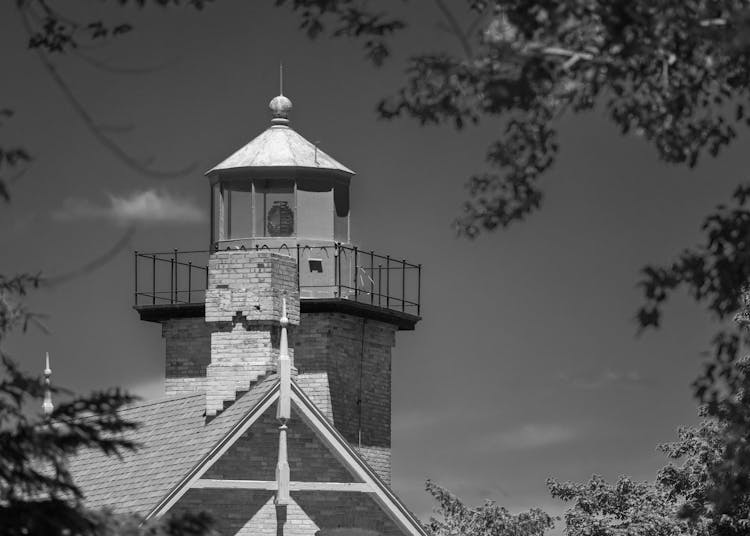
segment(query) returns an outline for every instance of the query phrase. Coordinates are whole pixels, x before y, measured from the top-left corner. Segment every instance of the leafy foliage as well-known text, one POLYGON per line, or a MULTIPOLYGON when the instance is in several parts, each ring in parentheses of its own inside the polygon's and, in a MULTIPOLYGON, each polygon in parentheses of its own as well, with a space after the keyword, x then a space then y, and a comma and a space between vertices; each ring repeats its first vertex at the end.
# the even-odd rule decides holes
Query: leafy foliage
MULTIPOLYGON (((118 410, 136 399, 118 389, 96 392, 86 396, 75 396, 59 388, 50 388, 58 397, 58 405, 49 416, 40 416, 37 411, 46 386, 39 379, 23 374, 0 346, 0 526, 4 535, 129 536, 197 536, 209 534, 211 521, 204 513, 190 513, 146 522, 137 516, 115 514, 107 510, 95 511, 85 508, 83 494, 68 469, 67 460, 84 449, 95 449, 114 457, 138 447, 126 435, 138 425, 122 418, 118 410)), ((131 31, 128 23, 111 25, 100 21, 76 22, 53 9, 46 0, 17 0, 16 4, 29 31, 29 47, 46 54, 71 52, 81 43, 112 38, 131 31)), ((40 274, 22 273, 15 275, 0 274, 0 344, 16 329, 26 330, 32 322, 40 326, 38 315, 29 311, 23 301, 30 291, 48 283, 40 274)), ((21 176, 31 159, 29 152, 21 146, 0 147, 0 195, 6 203, 10 201, 10 185, 21 176)), ((0 124, 14 115, 12 109, 4 108, 0 110, 0 124)), ((208 1, 192 0, 185 3, 200 9, 208 1)), ((154 0, 159 5, 180 5, 180 1, 154 0)), ((135 1, 142 8, 147 2, 135 1)))
POLYGON ((287 5, 301 17, 300 27, 312 40, 327 32, 332 37, 362 38, 366 58, 379 66, 391 54, 386 38, 406 27, 404 21, 389 16, 381 12, 375 12, 367 8, 364 3, 353 0, 276 0, 276 6, 287 5))
POLYGON ((647 266, 643 271, 645 277, 641 284, 646 302, 637 315, 642 328, 659 326, 663 306, 670 294, 679 287, 684 287, 696 301, 705 303, 707 309, 720 321, 730 317, 742 306, 742 289, 750 279, 750 211, 747 204, 750 199, 750 185, 740 185, 734 193, 732 206, 718 206, 716 212, 706 218, 701 228, 705 235, 705 242, 697 247, 685 251, 668 267, 647 266))
MULTIPOLYGON (((623 475, 611 484, 596 474, 586 482, 561 482, 550 478, 547 483, 551 496, 569 504, 563 517, 566 536, 739 536, 747 534, 750 529, 750 449, 747 442, 750 419, 750 399, 735 396, 720 400, 712 407, 708 405, 701 408, 702 421, 696 426, 679 428, 677 440, 657 447, 670 461, 657 473, 653 482, 637 482, 623 475)), ((538 509, 514 516, 491 501, 478 508, 467 507, 456 497, 432 482, 427 482, 427 489, 438 502, 439 519, 432 519, 426 528, 435 536, 499 536, 540 535, 553 526, 553 519, 538 509)), ((750 365, 738 366, 737 377, 742 377, 746 387, 750 387, 750 365)))
POLYGON ((472 177, 469 182, 470 201, 456 226, 469 237, 519 220, 540 206, 542 194, 536 182, 555 160, 558 152, 556 121, 562 114, 577 114, 603 108, 622 134, 635 133, 649 142, 665 162, 695 166, 703 155, 715 156, 737 137, 737 127, 746 123, 744 101, 748 96, 748 50, 745 35, 749 12, 745 1, 669 0, 595 0, 483 1, 469 0, 465 6, 480 15, 483 24, 474 33, 458 35, 467 57, 446 54, 418 54, 411 59, 407 83, 396 95, 379 103, 380 114, 387 118, 410 115, 423 123, 446 123, 458 127, 497 116, 504 124, 503 135, 488 148, 487 161, 493 171, 472 177))
POLYGON ((733 315, 735 328, 727 327, 719 331, 712 341, 713 355, 694 384, 695 396, 705 407, 706 414, 720 420, 726 443, 723 463, 714 478, 723 488, 714 491, 719 511, 731 496, 740 496, 750 489, 750 448, 747 443, 750 432, 750 402, 746 399, 750 388, 747 357, 740 360, 740 348, 750 342, 750 290, 747 285, 750 278, 750 248, 748 241, 750 230, 750 211, 747 206, 750 195, 750 187, 743 185, 735 190, 732 206, 719 206, 714 214, 707 217, 702 228, 706 238, 703 244, 683 252, 670 267, 649 266, 644 269, 644 279, 641 284, 647 301, 637 315, 642 328, 658 327, 667 298, 679 288, 684 288, 718 320, 725 321, 733 315))
POLYGON ((510 513, 504 508, 491 501, 487 501, 484 505, 476 508, 467 507, 457 497, 433 482, 428 481, 426 485, 427 490, 437 502, 437 512, 441 518, 432 518, 426 527, 431 536, 457 536, 461 535, 484 536, 541 536, 548 529, 553 527, 553 521, 551 517, 539 509, 534 509, 515 515, 510 513))
MULTIPOLYGON (((58 405, 51 415, 42 419, 30 409, 30 404, 36 402, 36 408, 44 393, 44 386, 41 380, 24 375, 7 356, 3 355, 0 388, 0 524, 4 534, 64 534, 88 536, 152 534, 196 536, 207 533, 211 521, 203 514, 187 515, 144 524, 140 518, 128 515, 115 515, 107 511, 90 511, 83 506, 84 497, 67 468, 67 459, 84 449, 96 449, 114 457, 137 447, 125 434, 138 425, 123 419, 117 411, 135 399, 117 389, 93 393, 85 397, 75 397, 58 405)), ((54 388, 56 395, 66 394, 62 389, 54 388)))
POLYGON ((750 399, 746 395, 750 386, 750 361, 746 358, 729 365, 735 370, 726 377, 721 390, 714 381, 706 391, 706 404, 701 407, 700 413, 703 419, 698 426, 679 428, 677 440, 658 447, 671 461, 657 473, 654 483, 637 483, 623 476, 613 485, 596 476, 586 483, 560 483, 550 478, 548 484, 553 497, 572 503, 565 516, 569 536, 634 534, 651 535, 741 536, 750 531, 750 447, 747 440, 750 435, 750 399))
POLYGON ((594 476, 586 483, 560 483, 552 479, 547 482, 552 496, 572 504, 565 514, 566 533, 571 536, 595 535, 601 536, 607 535, 676 536, 687 533, 687 522, 676 518, 677 506, 665 490, 651 484, 635 482, 626 477, 620 477, 615 484, 608 484, 602 477, 594 476))

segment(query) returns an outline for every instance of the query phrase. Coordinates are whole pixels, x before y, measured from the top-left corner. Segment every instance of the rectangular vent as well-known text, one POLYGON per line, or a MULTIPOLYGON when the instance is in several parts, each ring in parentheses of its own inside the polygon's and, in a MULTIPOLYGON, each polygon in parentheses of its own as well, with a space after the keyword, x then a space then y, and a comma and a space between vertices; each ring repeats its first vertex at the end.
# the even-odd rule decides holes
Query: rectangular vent
POLYGON ((323 271, 322 259, 318 259, 310 258, 309 260, 308 258, 309 268, 310 272, 315 272, 322 273, 323 271))

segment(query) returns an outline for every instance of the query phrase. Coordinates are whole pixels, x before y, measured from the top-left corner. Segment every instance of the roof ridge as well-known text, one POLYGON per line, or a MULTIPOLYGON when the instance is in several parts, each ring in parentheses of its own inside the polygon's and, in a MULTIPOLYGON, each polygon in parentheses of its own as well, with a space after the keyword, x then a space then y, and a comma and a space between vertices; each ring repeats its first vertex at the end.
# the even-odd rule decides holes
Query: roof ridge
POLYGON ((158 399, 154 399, 141 402, 130 405, 124 406, 123 410, 135 409, 164 403, 188 398, 197 397, 205 397, 205 393, 201 391, 194 393, 177 395, 169 396, 165 396, 158 399))

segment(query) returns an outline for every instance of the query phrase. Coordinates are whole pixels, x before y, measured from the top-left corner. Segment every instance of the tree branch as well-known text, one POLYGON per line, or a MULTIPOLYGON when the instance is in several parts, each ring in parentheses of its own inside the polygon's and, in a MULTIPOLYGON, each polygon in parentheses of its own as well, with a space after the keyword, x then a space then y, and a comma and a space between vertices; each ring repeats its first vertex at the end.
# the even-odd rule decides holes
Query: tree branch
POLYGON ((473 49, 466 34, 463 31, 455 16, 445 4, 442 0, 434 0, 435 4, 444 17, 452 33, 458 40, 467 58, 470 59, 473 57, 473 49))
POLYGON ((55 287, 68 282, 73 279, 89 274, 107 263, 130 244, 132 238, 135 233, 135 227, 131 226, 111 248, 99 256, 79 267, 69 272, 59 275, 46 278, 42 281, 46 287, 55 287))
MULTIPOLYGON (((88 129, 100 143, 129 167, 139 173, 155 178, 174 178, 184 176, 195 169, 197 164, 193 163, 181 169, 175 170, 156 170, 145 166, 129 154, 117 143, 105 134, 91 115, 83 105, 75 96, 69 86, 43 52, 37 49, 37 56, 45 69, 88 129)), ((32 34, 32 29, 25 10, 19 6, 22 23, 30 37, 32 34)))

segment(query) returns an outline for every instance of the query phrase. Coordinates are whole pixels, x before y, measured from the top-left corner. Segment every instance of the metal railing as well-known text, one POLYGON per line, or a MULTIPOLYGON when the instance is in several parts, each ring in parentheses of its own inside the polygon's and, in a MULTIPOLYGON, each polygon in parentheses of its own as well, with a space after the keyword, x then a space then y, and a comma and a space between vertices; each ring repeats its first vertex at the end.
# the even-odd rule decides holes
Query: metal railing
POLYGON ((205 293, 208 283, 208 251, 179 251, 175 249, 170 252, 145 253, 134 251, 134 301, 135 305, 156 305, 202 303, 205 298, 205 293))
MULTIPOLYGON (((421 264, 413 264, 401 259, 339 244, 319 246, 315 245, 296 244, 290 247, 285 245, 274 247, 256 245, 255 250, 266 250, 295 258, 298 268, 298 281, 301 299, 335 297, 417 315, 421 314, 421 264), (320 276, 312 271, 303 273, 303 267, 309 260, 320 264, 320 276)), ((198 304, 204 302, 208 279, 208 251, 183 251, 173 250, 169 252, 151 253, 134 252, 135 286, 134 297, 135 305, 198 304)))

